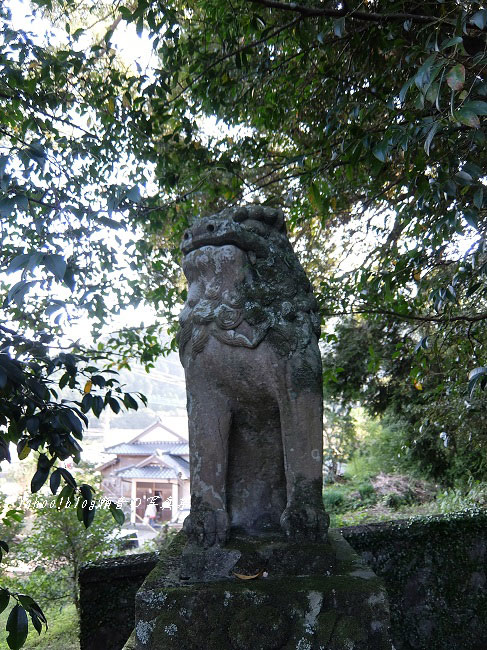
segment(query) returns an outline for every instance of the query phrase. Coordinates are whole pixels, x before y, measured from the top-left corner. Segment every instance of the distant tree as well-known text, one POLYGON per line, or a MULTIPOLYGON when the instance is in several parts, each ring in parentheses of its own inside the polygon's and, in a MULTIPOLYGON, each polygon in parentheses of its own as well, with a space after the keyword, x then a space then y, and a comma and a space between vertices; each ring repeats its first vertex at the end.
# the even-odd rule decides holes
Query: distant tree
POLYGON ((88 529, 77 519, 70 506, 59 510, 48 505, 53 497, 44 498, 40 497, 39 502, 46 502, 45 506, 41 504, 33 509, 33 518, 30 523, 31 529, 26 532, 25 537, 15 548, 15 558, 31 564, 35 562, 34 580, 27 583, 30 593, 46 605, 53 601, 69 601, 74 603, 79 616, 80 610, 78 577, 82 563, 96 560, 120 552, 121 547, 118 533, 120 528, 107 510, 99 509, 96 517, 88 529))
MULTIPOLYGON (((487 415, 487 406, 481 393, 469 395, 464 378, 464 367, 460 361, 469 354, 469 339, 457 341, 457 349, 439 346, 424 350, 425 330, 410 332, 408 327, 377 317, 373 320, 362 318, 344 321, 338 325, 334 334, 328 337, 323 356, 326 399, 337 404, 345 411, 358 404, 363 405, 369 415, 383 419, 382 435, 377 435, 365 453, 378 455, 389 467, 404 470, 415 469, 449 485, 459 481, 487 480, 487 435, 483 423, 487 415), (410 349, 409 356, 404 353, 405 347, 410 349)), ((482 331, 476 335, 484 346, 487 333, 482 331)))

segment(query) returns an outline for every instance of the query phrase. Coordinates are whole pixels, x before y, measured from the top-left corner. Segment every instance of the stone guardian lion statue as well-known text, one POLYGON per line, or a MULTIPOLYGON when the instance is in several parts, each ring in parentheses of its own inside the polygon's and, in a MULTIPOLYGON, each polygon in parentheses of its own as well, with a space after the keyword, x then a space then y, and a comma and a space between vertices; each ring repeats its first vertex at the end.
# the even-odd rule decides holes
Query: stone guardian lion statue
POLYGON ((191 476, 191 512, 183 526, 192 542, 206 547, 225 543, 231 530, 257 536, 283 531, 291 540, 320 540, 325 538, 329 519, 324 511, 322 499, 322 373, 319 347, 320 321, 317 304, 309 282, 287 237, 284 217, 280 210, 258 205, 249 205, 199 219, 185 232, 182 243, 183 269, 188 282, 187 301, 180 315, 180 329, 177 336, 181 360, 186 374, 191 476))

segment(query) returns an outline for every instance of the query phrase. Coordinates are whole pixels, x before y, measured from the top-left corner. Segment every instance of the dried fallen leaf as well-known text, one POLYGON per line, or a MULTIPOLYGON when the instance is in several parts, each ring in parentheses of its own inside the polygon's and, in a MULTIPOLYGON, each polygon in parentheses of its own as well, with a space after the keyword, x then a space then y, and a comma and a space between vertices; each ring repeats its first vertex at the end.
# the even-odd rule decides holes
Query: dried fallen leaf
POLYGON ((242 580, 249 580, 258 578, 262 576, 264 572, 263 570, 259 570, 256 574, 252 575, 248 575, 240 574, 233 572, 233 575, 238 578, 242 580))

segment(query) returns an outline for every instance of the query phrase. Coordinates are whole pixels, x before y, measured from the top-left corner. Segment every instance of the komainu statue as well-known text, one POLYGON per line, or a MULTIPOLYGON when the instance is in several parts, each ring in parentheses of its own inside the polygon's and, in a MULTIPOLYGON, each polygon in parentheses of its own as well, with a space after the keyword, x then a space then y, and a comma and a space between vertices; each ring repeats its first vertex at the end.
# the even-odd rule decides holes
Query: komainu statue
POLYGON ((317 304, 306 276, 287 237, 283 213, 279 210, 258 205, 248 205, 199 219, 185 232, 182 243, 183 269, 188 281, 187 301, 181 314, 178 341, 186 377, 190 440, 191 492, 191 513, 183 525, 191 542, 207 547, 225 543, 231 530, 257 536, 282 530, 291 540, 318 540, 326 538, 328 519, 322 504, 322 377, 319 343, 320 324, 317 304))

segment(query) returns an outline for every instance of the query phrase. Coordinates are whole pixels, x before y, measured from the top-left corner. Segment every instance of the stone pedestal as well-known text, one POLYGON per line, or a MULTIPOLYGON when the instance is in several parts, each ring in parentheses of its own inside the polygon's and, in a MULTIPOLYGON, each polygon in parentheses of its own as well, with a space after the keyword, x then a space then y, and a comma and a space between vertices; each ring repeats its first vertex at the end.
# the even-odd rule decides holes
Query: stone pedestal
POLYGON ((392 650, 389 634, 389 614, 387 596, 381 581, 362 561, 338 532, 330 531, 328 543, 291 544, 278 537, 253 539, 235 537, 224 549, 212 548, 207 550, 185 546, 184 535, 179 536, 144 582, 136 597, 136 624, 134 632, 124 650, 392 650), (258 574, 257 578, 243 579, 258 574))

